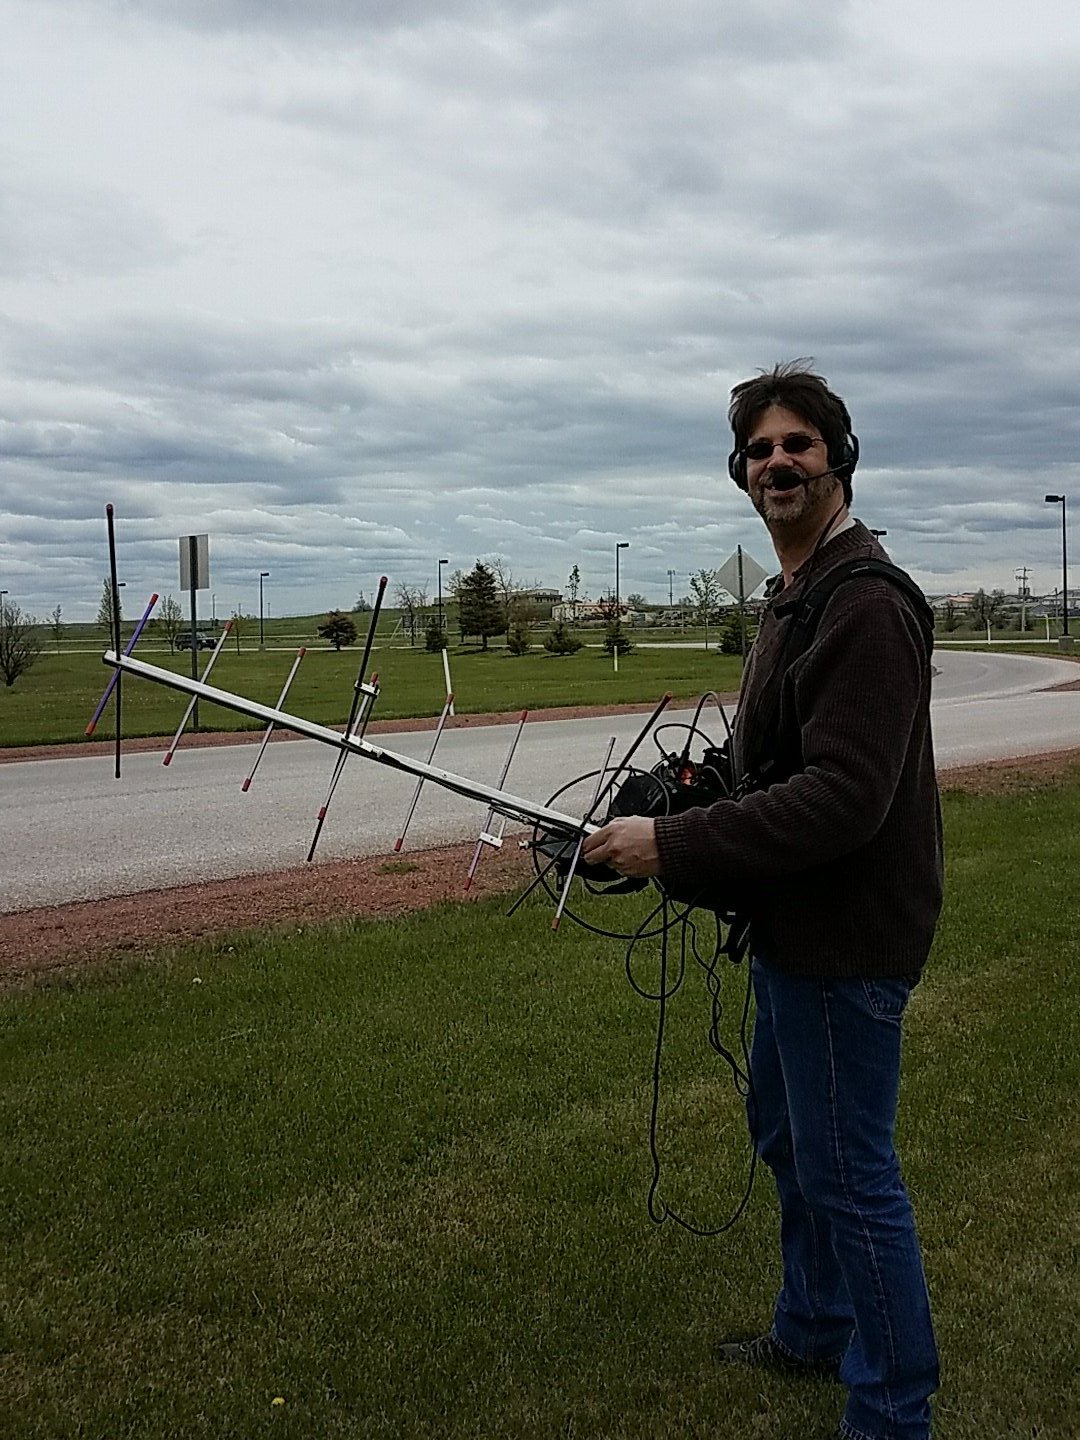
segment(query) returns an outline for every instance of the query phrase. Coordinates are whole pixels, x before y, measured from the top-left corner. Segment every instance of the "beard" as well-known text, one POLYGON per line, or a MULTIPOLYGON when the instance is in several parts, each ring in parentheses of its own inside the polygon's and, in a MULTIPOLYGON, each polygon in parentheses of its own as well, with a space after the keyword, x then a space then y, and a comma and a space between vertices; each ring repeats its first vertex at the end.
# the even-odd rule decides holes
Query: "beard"
POLYGON ((793 487, 777 492, 763 485, 752 498, 755 508, 768 525, 786 529, 798 527, 805 524, 808 518, 816 515, 823 502, 837 486, 833 474, 808 479, 803 478, 793 487))

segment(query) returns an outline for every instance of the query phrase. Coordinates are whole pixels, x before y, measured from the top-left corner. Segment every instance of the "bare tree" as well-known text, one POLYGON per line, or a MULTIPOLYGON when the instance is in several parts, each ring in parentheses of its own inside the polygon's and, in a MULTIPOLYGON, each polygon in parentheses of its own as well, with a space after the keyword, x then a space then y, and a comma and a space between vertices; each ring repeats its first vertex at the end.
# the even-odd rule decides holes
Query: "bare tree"
POLYGON ((175 652, 176 641, 183 626, 182 610, 179 602, 169 593, 161 601, 155 623, 160 632, 164 635, 170 646, 170 651, 175 652))
POLYGON ((239 655, 241 647, 241 637, 250 627, 255 625, 256 621, 254 616, 244 612, 239 604, 234 607, 231 616, 231 633, 234 635, 236 650, 239 655))
POLYGON ((698 615, 699 623, 703 623, 705 630, 705 648, 708 649, 708 628, 710 616, 717 607, 721 588, 716 571, 702 569, 690 577, 690 585, 693 598, 693 606, 698 615))
MULTIPOLYGON (((113 610, 112 587, 107 577, 103 582, 103 590, 99 605, 97 620, 98 626, 110 636, 112 632, 112 620, 113 610)), ((117 596, 122 620, 122 598, 117 590, 117 596)))
POLYGON ((982 627, 997 625, 1001 621, 1006 602, 1005 593, 1000 589, 995 589, 989 594, 981 587, 972 597, 968 608, 970 617, 982 627))
POLYGON ((512 600, 517 583, 510 564, 504 557, 495 556, 486 564, 495 579, 497 593, 505 611, 509 612, 512 600))
POLYGON ((8 688, 35 664, 42 651, 41 633, 36 618, 29 614, 24 614, 17 604, 0 602, 0 671, 8 688))
POLYGON ((567 593, 570 606, 572 623, 576 625, 578 621, 579 607, 582 600, 586 598, 582 591, 579 565, 575 563, 569 575, 567 583, 567 593))
POLYGON ((59 653, 63 630, 62 615, 62 608, 59 603, 48 617, 48 622, 53 635, 56 651, 59 653))
POLYGON ((402 581, 397 588, 397 597, 402 622, 409 630, 411 646, 416 644, 418 631, 422 630, 428 603, 426 587, 420 586, 411 586, 402 581))

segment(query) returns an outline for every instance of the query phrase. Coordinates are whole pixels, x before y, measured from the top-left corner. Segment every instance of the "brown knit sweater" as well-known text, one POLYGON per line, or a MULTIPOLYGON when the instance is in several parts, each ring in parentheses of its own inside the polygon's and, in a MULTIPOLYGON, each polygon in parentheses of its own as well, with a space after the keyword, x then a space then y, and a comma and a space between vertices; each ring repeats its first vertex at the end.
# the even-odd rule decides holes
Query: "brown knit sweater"
MULTIPOLYGON (((793 726, 801 741, 801 769, 766 789, 655 821, 663 876, 677 894, 720 907, 735 895, 750 914, 753 953, 789 973, 874 978, 918 974, 927 958, 942 900, 941 825, 929 717, 931 675, 930 646, 907 597, 886 579, 866 575, 843 583, 828 600, 810 647, 790 664, 781 692, 780 733, 793 726)), ((750 752, 765 685, 780 658, 791 616, 777 614, 806 581, 851 558, 885 557, 874 536, 859 522, 829 541, 770 601, 743 680, 734 736, 736 764, 750 752)))

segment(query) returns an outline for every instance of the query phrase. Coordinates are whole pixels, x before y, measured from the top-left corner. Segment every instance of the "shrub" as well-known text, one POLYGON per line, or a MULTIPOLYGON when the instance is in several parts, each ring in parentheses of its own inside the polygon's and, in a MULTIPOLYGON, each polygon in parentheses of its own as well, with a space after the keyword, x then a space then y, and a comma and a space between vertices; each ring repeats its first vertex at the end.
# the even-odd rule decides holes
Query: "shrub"
POLYGON ((604 648, 608 655, 612 655, 616 653, 620 656, 630 654, 634 647, 628 636, 624 625, 621 619, 615 619, 608 624, 605 630, 604 643, 604 648))
POLYGON ((744 615, 741 620, 737 612, 725 617, 721 624, 719 635, 719 648, 722 654, 737 655, 742 653, 742 643, 741 632, 745 632, 747 650, 753 641, 754 631, 749 618, 744 615))
POLYGON ((429 618, 425 631, 425 647, 427 652, 434 653, 439 653, 447 646, 447 637, 445 628, 439 624, 438 615, 433 615, 429 618))
POLYGON ((561 620, 554 623, 544 638, 543 643, 544 648, 550 653, 560 655, 566 655, 576 653, 582 647, 583 642, 575 637, 571 632, 565 621, 561 620))
POLYGON ((516 619, 510 626, 507 632, 507 647, 511 654, 517 656, 525 654, 531 647, 531 642, 528 623, 522 619, 516 619))

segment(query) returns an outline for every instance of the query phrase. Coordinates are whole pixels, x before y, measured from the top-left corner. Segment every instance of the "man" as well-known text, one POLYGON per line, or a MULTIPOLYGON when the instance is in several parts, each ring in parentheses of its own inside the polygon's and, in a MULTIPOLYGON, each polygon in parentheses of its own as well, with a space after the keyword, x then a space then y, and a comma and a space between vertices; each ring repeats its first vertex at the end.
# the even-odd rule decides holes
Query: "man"
POLYGON ((792 362, 735 387, 729 414, 736 442, 728 468, 766 523, 780 564, 742 686, 732 745, 735 773, 751 781, 743 797, 655 820, 636 817, 613 820, 586 841, 585 858, 631 876, 660 876, 680 897, 743 894, 750 913, 756 1014, 748 1110, 758 1154, 773 1171, 780 1200, 783 1279, 769 1332, 752 1340, 721 1343, 723 1361, 837 1375, 849 1391, 839 1434, 851 1440, 927 1440, 938 1366, 920 1250, 893 1143, 899 1077, 901 1015, 928 954, 942 899, 941 828, 929 720, 931 642, 921 600, 888 576, 866 573, 844 580, 830 595, 804 648, 790 643, 812 587, 837 565, 886 557, 872 534, 848 513, 858 448, 846 406, 804 362, 792 362))

